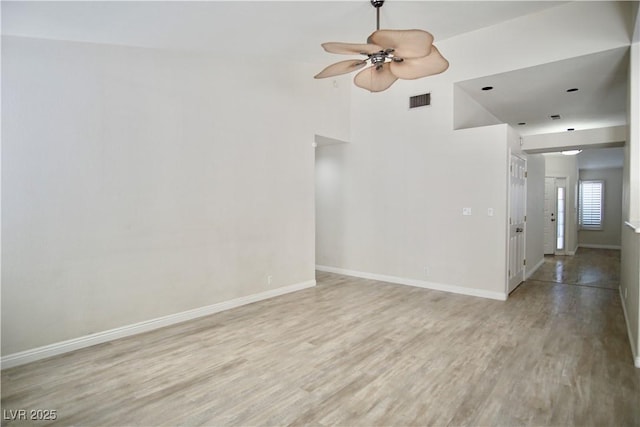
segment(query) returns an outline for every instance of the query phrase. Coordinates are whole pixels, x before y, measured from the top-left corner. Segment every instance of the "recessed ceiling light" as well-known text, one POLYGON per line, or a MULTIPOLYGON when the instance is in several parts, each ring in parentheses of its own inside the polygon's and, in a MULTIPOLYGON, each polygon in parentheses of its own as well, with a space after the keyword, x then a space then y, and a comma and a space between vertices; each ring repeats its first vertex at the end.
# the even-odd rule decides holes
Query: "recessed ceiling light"
POLYGON ((521 125, 526 125, 526 122, 519 122, 518 125, 523 126, 521 125))
POLYGON ((573 131, 576 129, 574 128, 568 128, 567 131, 573 131))
POLYGON ((567 89, 566 92, 575 92, 579 90, 578 88, 569 88, 571 89, 567 89))
POLYGON ((579 154, 582 150, 565 150, 567 151, 562 151, 561 154, 566 155, 575 155, 579 154))
POLYGON ((484 86, 486 87, 482 87, 483 92, 484 91, 488 91, 493 89, 493 86, 484 86))

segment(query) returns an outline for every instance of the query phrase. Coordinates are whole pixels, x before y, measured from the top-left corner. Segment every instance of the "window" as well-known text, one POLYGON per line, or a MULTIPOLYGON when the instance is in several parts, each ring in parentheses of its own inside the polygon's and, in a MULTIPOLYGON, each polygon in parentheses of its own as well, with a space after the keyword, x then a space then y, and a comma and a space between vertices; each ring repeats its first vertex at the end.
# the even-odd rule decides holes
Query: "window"
POLYGON ((556 250, 564 250, 564 244, 565 238, 564 234, 565 226, 565 187, 557 187, 557 226, 556 233, 557 237, 556 250))
POLYGON ((579 188, 579 223, 582 229, 602 229, 603 219, 603 207, 604 181, 599 181, 590 180, 588 181, 580 181, 579 188))

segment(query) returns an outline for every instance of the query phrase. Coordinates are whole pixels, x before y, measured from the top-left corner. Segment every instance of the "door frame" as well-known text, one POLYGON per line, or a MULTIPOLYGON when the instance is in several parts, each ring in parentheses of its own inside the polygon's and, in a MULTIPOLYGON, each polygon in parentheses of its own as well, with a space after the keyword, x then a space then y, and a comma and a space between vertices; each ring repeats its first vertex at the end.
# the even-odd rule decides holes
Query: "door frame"
POLYGON ((556 226, 554 248, 554 255, 566 255, 570 252, 567 247, 568 214, 569 200, 568 201, 569 178, 568 177, 555 177, 555 202, 556 222, 556 226), (558 251, 557 244, 558 234, 557 230, 559 205, 558 207, 558 188, 563 187, 564 191, 563 230, 563 249, 558 251), (558 186, 558 180, 564 180, 564 186, 558 186))
MULTIPOLYGON (((545 204, 543 233, 546 233, 546 229, 548 225, 548 222, 552 222, 551 229, 551 240, 549 243, 545 238, 543 241, 543 255, 555 255, 557 238, 557 224, 555 223, 557 220, 557 202, 556 177, 552 176, 545 176, 545 204), (546 214, 546 201, 548 196, 551 199, 552 209, 551 215, 553 216, 553 222, 546 214), (547 196, 547 180, 553 181, 551 183, 553 188, 547 196), (548 242, 551 246, 551 252, 547 251, 547 246, 548 242)), ((543 234, 543 239, 547 235, 543 234)))
POLYGON ((523 266, 522 275, 522 281, 510 291, 510 272, 510 241, 511 225, 510 223, 511 213, 511 156, 516 157, 523 161, 525 166, 525 181, 523 198, 524 208, 523 245, 523 257, 526 263, 527 223, 526 219, 527 213, 527 176, 528 164, 526 156, 524 154, 514 153, 509 148, 507 159, 507 184, 506 227, 506 252, 505 275, 505 294, 508 298, 510 292, 513 292, 526 278, 526 264, 523 266))
MULTIPOLYGON (((553 253, 550 255, 557 255, 561 256, 571 254, 567 247, 568 213, 569 201, 567 197, 569 186, 569 177, 565 176, 545 176, 545 179, 554 179, 554 192, 553 197, 554 202, 555 222, 553 236, 553 253), (558 250, 557 245, 558 204, 558 180, 564 180, 565 185, 560 187, 565 188, 564 225, 564 250, 558 250)), ((545 186, 545 192, 546 190, 546 184, 545 186)))

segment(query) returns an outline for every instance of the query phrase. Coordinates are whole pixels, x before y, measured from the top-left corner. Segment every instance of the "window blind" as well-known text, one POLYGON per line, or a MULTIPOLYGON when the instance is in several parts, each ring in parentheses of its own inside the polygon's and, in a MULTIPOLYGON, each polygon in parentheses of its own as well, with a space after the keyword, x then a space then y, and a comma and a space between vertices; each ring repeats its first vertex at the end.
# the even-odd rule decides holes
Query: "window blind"
POLYGON ((603 181, 580 181, 579 190, 579 222, 582 228, 602 228, 603 210, 603 181))

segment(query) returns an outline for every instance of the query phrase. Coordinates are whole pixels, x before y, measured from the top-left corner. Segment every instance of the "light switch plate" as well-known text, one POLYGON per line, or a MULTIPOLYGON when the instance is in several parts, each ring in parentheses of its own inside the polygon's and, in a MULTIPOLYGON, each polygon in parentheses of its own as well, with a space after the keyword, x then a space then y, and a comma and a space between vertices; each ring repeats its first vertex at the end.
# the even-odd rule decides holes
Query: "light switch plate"
POLYGON ((464 216, 468 216, 472 215, 470 207, 465 207, 464 209, 463 207, 462 213, 464 216))

